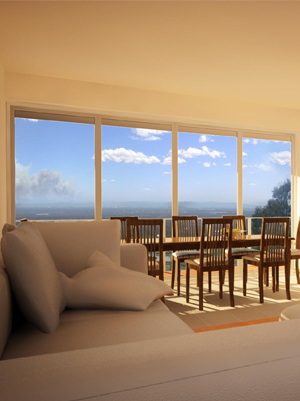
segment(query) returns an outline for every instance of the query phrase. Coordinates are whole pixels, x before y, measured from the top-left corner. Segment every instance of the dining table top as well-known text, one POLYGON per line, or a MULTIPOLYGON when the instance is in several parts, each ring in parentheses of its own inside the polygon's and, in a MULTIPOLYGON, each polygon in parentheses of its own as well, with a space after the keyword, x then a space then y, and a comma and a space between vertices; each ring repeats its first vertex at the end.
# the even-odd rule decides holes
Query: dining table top
MULTIPOLYGON (((200 247, 200 242, 201 237, 163 237, 163 251, 174 251, 178 250, 199 249, 200 247)), ((260 234, 249 235, 245 234, 240 234, 232 239, 232 247, 234 248, 247 247, 260 246, 261 236, 260 234)), ((289 238, 290 242, 295 238, 289 238)))

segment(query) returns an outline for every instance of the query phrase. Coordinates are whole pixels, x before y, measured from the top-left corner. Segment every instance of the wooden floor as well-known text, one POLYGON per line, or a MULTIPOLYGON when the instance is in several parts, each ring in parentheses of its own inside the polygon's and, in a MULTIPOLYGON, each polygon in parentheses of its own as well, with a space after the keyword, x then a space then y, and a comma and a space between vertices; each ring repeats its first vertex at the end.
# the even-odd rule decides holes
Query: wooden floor
MULTIPOLYGON (((264 287, 264 304, 259 304, 258 278, 257 268, 249 269, 248 275, 247 296, 243 297, 242 286, 242 274, 237 270, 235 277, 234 293, 235 301, 235 308, 230 307, 228 287, 228 282, 227 278, 224 287, 223 299, 219 299, 218 288, 218 274, 213 274, 212 281, 212 293, 208 293, 208 288, 206 278, 204 280, 204 311, 199 311, 198 306, 198 289, 196 285, 196 276, 191 277, 190 298, 190 303, 187 304, 185 300, 186 293, 185 278, 185 271, 182 272, 181 281, 181 296, 177 297, 176 284, 174 290, 175 295, 166 297, 166 304, 170 310, 180 318, 196 332, 232 327, 239 325, 255 324, 277 320, 282 310, 289 306, 296 304, 300 304, 300 285, 297 285, 295 271, 293 267, 291 270, 291 295, 292 299, 289 302, 286 298, 285 288, 284 269, 280 267, 280 291, 273 294, 271 287, 264 287)), ((165 281, 170 284, 172 275, 166 272, 165 281)))

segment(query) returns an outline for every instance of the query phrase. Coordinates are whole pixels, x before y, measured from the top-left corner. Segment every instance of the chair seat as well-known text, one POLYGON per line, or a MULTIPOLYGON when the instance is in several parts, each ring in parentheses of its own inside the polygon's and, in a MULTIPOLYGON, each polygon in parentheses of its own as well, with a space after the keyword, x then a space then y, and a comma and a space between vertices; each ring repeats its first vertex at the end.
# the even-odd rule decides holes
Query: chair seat
POLYGON ((294 257, 299 256, 300 258, 300 249, 291 249, 291 259, 294 255, 294 257))
POLYGON ((177 258, 180 257, 199 256, 199 250, 190 250, 186 251, 177 251, 172 253, 172 256, 177 258))
MULTIPOLYGON (((260 254, 255 255, 243 256, 242 259, 244 260, 256 262, 256 263, 260 261, 260 254)), ((266 260, 268 259, 264 260, 264 263, 266 263, 270 262, 270 266, 271 265, 275 262, 272 260, 266 260)), ((279 264, 280 263, 284 264, 285 262, 284 258, 283 260, 279 260, 275 261, 279 264)))
MULTIPOLYGON (((238 256, 245 256, 251 254, 249 255, 259 254, 259 252, 261 251, 250 248, 232 248, 232 255, 233 257, 238 256)), ((225 250, 225 253, 228 253, 228 250, 225 250)))
MULTIPOLYGON (((191 265, 197 266, 197 268, 200 264, 200 259, 198 258, 196 259, 189 259, 185 260, 185 263, 189 263, 191 265)), ((228 260, 226 260, 224 266, 227 266, 228 264, 228 260)), ((206 263, 204 259, 204 266, 206 266, 206 263)))

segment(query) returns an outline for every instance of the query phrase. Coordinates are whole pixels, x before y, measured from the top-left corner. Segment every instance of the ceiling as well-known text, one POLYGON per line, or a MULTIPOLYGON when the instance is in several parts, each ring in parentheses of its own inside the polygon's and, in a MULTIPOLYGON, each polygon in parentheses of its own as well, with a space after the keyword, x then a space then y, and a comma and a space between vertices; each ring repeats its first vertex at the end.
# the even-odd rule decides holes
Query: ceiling
POLYGON ((33 2, 0 2, 0 61, 6 71, 18 72, 154 90, 234 100, 241 100, 300 109, 300 2, 277 1, 257 2, 172 1, 130 2, 101 1, 33 2))

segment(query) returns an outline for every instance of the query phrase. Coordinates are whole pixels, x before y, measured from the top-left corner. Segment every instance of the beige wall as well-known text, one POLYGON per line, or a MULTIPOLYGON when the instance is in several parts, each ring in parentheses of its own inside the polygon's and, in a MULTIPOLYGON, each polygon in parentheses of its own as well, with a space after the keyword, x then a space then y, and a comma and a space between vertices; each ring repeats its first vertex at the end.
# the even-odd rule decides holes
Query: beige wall
POLYGON ((6 113, 4 89, 4 70, 0 60, 0 229, 6 221, 6 126, 5 121, 6 117, 6 113))
POLYGON ((263 128, 293 132, 300 132, 300 110, 267 106, 256 103, 233 101, 168 93, 86 82, 82 82, 56 78, 38 76, 8 72, 6 76, 6 94, 8 100, 22 101, 48 105, 72 107, 118 114, 139 114, 142 118, 146 116, 180 121, 199 122, 253 128, 263 128))

